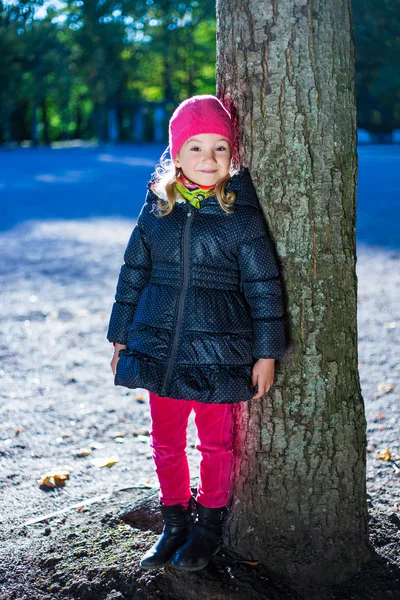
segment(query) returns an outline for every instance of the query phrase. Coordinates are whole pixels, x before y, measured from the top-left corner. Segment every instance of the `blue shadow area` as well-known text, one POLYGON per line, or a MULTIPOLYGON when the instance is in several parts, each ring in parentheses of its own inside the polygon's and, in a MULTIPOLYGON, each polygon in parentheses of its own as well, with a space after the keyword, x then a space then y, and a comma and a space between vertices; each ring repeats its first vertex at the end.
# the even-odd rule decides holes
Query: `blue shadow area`
MULTIPOLYGON (((145 199, 147 182, 166 145, 150 145, 101 146, 85 148, 55 149, 40 148, 36 149, 18 149, 10 151, 0 151, 0 230, 8 229, 17 223, 31 219, 75 219, 93 217, 119 217, 136 218, 145 199)), ((396 249, 400 247, 400 146, 366 146, 358 147, 359 163, 359 180, 357 194, 357 242, 396 249)))
POLYGON ((400 145, 381 145, 369 146, 358 146, 359 165, 358 169, 359 173, 357 195, 357 223, 356 227, 357 241, 374 246, 379 246, 394 249, 400 249, 400 145))
POLYGON ((41 148, 33 149, 21 149, 0 152, 0 229, 7 229, 20 222, 31 219, 76 219, 92 217, 119 217, 136 218, 144 202, 146 194, 146 185, 157 163, 167 144, 162 145, 137 145, 58 149, 41 148))

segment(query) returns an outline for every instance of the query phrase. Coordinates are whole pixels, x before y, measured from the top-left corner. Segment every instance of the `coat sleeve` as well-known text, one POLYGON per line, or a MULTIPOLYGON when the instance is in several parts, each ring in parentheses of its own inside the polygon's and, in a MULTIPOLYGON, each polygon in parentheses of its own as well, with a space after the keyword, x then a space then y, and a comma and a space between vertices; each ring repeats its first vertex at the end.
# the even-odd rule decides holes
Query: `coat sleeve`
POLYGON ((126 345, 127 341, 127 331, 133 319, 135 310, 141 293, 150 278, 152 268, 150 249, 145 236, 144 223, 146 204, 145 202, 141 210, 136 224, 133 230, 124 254, 124 263, 121 267, 117 284, 115 298, 111 313, 107 335, 109 341, 126 345))
POLYGON ((263 215, 261 211, 257 211, 249 220, 246 230, 241 241, 239 253, 239 261, 242 291, 250 308, 253 325, 253 335, 252 354, 254 359, 265 358, 281 359, 285 352, 285 336, 283 318, 283 305, 282 290, 276 261, 273 248, 263 215))

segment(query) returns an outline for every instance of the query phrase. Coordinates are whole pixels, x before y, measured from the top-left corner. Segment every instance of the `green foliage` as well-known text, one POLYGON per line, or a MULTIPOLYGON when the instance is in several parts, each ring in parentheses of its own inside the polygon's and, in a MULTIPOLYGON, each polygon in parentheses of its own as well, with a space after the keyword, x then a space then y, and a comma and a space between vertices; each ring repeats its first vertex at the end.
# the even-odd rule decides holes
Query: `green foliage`
POLYGON ((400 72, 398 67, 400 59, 400 0, 353 0, 353 12, 355 43, 356 77, 356 83, 358 114, 358 125, 372 132, 389 132, 393 129, 400 127, 400 72))
MULTIPOLYGON (((106 137, 106 115, 110 107, 118 106, 122 139, 130 140, 132 135, 132 115, 139 103, 165 102, 169 113, 179 101, 194 94, 215 93, 215 62, 216 38, 215 0, 187 0, 177 3, 166 0, 99 0, 88 2, 81 0, 66 0, 47 7, 40 15, 37 11, 45 2, 16 1, 0 2, 0 141, 31 139, 43 142, 73 137, 106 137)), ((378 132, 390 131, 400 125, 400 72, 397 67, 400 57, 400 0, 353 0, 353 11, 356 59, 356 82, 359 126, 378 132)), ((144 131, 151 131, 148 122, 144 131)))
POLYGON ((215 2, 210 0, 175 3, 167 1, 139 0, 84 2, 80 0, 67 0, 47 8, 47 15, 35 12, 43 2, 0 2, 0 79, 2 83, 0 94, 0 141, 29 138, 40 142, 72 137, 106 137, 106 114, 110 107, 118 105, 123 138, 130 139, 132 113, 139 103, 168 102, 169 111, 183 98, 196 93, 215 93, 215 2))

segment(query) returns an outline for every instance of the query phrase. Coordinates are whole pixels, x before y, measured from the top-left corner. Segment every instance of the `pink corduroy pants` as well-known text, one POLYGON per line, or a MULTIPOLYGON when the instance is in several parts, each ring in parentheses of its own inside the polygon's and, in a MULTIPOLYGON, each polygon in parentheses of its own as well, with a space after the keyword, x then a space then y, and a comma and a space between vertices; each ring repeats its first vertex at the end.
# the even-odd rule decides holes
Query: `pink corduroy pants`
POLYGON ((167 506, 182 504, 186 509, 191 497, 189 468, 186 453, 188 420, 192 410, 197 431, 197 439, 196 448, 201 452, 200 467, 200 474, 196 500, 202 505, 209 508, 219 508, 227 505, 229 499, 233 452, 233 404, 207 404, 192 400, 185 400, 161 397, 149 390, 149 401, 151 421, 150 432, 150 445, 160 488, 160 501, 167 506))

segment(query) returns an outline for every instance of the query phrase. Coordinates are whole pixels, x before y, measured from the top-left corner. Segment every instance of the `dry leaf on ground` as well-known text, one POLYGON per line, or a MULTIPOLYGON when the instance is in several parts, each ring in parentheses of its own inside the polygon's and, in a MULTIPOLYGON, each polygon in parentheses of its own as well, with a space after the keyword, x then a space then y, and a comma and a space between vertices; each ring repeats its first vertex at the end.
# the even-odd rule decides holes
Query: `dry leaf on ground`
POLYGON ((94 466, 101 467, 110 467, 117 463, 118 462, 118 458, 117 456, 113 456, 108 458, 106 457, 100 458, 102 457, 92 459, 91 462, 94 466))
POLYGON ((149 436, 149 432, 148 428, 144 427, 142 427, 132 432, 133 436, 137 436, 141 435, 145 436, 149 436))
POLYGON ((91 453, 92 452, 90 448, 80 448, 73 452, 74 456, 81 457, 89 456, 91 453))
POLYGON ((382 451, 378 452, 378 453, 376 456, 377 459, 381 459, 387 461, 391 459, 391 454, 388 447, 384 447, 386 448, 382 451))
POLYGON ((124 437, 128 434, 127 433, 126 431, 115 431, 108 434, 113 438, 119 438, 124 437))
POLYGON ((42 476, 38 481, 40 485, 45 487, 52 488, 65 485, 65 481, 70 478, 69 477, 70 472, 67 470, 58 469, 51 471, 49 471, 42 476))
POLYGON ((378 391, 382 394, 388 393, 394 391, 395 389, 395 385, 391 384, 388 384, 384 382, 380 382, 378 385, 378 391))

